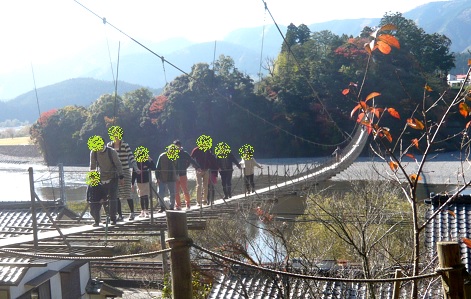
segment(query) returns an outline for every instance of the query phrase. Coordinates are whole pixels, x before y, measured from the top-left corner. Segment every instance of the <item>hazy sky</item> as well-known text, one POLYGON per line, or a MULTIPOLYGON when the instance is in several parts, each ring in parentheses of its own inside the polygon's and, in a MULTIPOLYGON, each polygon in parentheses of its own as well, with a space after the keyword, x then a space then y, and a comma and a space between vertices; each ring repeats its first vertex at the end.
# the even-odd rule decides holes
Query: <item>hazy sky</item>
MULTIPOLYGON (((151 40, 158 41, 176 37, 183 37, 196 42, 219 40, 233 29, 260 26, 266 24, 273 24, 271 17, 265 12, 262 0, 120 0, 0 0, 0 73, 7 73, 21 65, 46 64, 50 61, 77 53, 92 42, 106 39, 127 42, 128 39, 109 26, 105 26, 99 18, 76 2, 78 2, 101 17, 106 17, 108 22, 139 41, 151 40)), ((361 1, 342 0, 332 1, 296 0, 267 0, 266 4, 276 22, 281 25, 296 24, 308 24, 336 19, 374 17, 382 17, 385 12, 405 12, 425 3, 434 2, 429 0, 361 1)))

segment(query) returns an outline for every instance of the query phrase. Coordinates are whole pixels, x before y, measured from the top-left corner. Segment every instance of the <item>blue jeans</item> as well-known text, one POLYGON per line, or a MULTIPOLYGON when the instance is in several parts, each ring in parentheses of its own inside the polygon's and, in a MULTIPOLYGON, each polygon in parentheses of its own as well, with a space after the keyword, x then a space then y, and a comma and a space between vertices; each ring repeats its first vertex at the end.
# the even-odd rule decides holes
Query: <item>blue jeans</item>
POLYGON ((165 195, 166 191, 167 188, 170 194, 170 208, 172 211, 175 207, 175 198, 176 182, 164 182, 160 181, 159 184, 159 195, 162 201, 165 195))

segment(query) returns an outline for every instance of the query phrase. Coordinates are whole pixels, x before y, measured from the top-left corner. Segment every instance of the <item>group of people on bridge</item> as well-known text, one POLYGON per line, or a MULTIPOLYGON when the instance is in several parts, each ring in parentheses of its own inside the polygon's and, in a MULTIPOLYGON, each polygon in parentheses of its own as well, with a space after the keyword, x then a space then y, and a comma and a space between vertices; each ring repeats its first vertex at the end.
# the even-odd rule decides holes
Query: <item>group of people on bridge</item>
POLYGON ((191 201, 188 186, 187 170, 191 165, 196 171, 196 202, 199 206, 213 204, 218 173, 221 177, 221 182, 225 200, 232 197, 232 183, 233 167, 235 166, 243 171, 245 180, 245 193, 255 192, 254 175, 254 167, 263 168, 253 157, 254 148, 247 144, 238 149, 242 159, 239 163, 226 142, 219 142, 212 153, 212 140, 210 136, 202 135, 196 140, 196 147, 189 153, 184 150, 180 141, 176 140, 170 145, 159 156, 156 163, 150 157, 148 149, 142 146, 137 147, 133 153, 128 143, 123 141, 123 129, 118 126, 112 126, 107 130, 111 141, 105 144, 103 137, 95 135, 89 138, 87 143, 90 150, 90 164, 89 171, 86 176, 87 190, 87 200, 90 205, 90 213, 94 220, 93 226, 101 226, 101 210, 104 205, 108 223, 115 225, 117 222, 124 221, 121 204, 121 200, 126 200, 130 209, 129 220, 134 220, 136 216, 132 192, 137 192, 140 199, 141 212, 138 217, 149 217, 149 199, 152 191, 151 178, 151 171, 155 171, 156 184, 158 188, 157 196, 160 207, 159 212, 164 212, 167 208, 171 210, 191 209, 191 201), (167 206, 164 198, 168 190, 170 202, 167 206), (181 192, 185 198, 182 206, 181 192))

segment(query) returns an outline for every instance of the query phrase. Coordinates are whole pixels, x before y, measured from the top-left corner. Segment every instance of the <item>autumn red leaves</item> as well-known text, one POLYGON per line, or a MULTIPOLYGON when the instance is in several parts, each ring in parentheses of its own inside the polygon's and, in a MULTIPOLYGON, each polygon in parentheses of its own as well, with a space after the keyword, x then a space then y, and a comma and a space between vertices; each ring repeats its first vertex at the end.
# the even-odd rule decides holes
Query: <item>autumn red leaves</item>
MULTIPOLYGON (((386 114, 398 120, 402 119, 396 109, 392 107, 381 108, 376 106, 375 99, 382 94, 378 92, 370 92, 363 101, 358 95, 356 105, 351 112, 351 117, 354 118, 356 114, 356 121, 367 129, 368 134, 373 134, 374 138, 379 138, 382 142, 385 140, 390 143, 393 143, 393 138, 388 127, 379 126, 380 121, 386 114)), ((372 39, 363 46, 370 57, 374 51, 378 51, 385 55, 391 54, 392 48, 400 49, 400 42, 390 32, 395 31, 396 27, 390 23, 377 29, 370 35, 372 39)), ((424 122, 416 118, 409 118, 405 121, 407 126, 415 130, 425 130, 424 122)), ((348 87, 341 92, 346 96, 358 87, 356 83, 350 83, 348 87)), ((392 161, 388 162, 390 169, 396 172, 400 166, 398 161, 392 161)), ((411 146, 415 147, 419 150, 419 140, 415 138, 411 140, 411 146)), ((417 175, 412 175, 408 177, 413 182, 420 179, 417 175)), ((425 90, 430 92, 431 88, 426 85, 425 90)), ((415 159, 412 154, 405 154, 411 158, 415 159)))

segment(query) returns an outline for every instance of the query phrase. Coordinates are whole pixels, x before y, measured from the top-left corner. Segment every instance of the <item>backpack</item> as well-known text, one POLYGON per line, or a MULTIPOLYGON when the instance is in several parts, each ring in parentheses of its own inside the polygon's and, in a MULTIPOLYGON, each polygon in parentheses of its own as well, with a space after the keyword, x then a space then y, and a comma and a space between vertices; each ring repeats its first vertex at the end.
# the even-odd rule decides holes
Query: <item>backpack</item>
MULTIPOLYGON (((109 146, 108 148, 107 146, 105 151, 108 153, 108 157, 112 164, 115 169, 117 169, 115 164, 112 158, 111 151, 109 150, 109 146)), ((94 158, 96 162, 97 167, 98 169, 99 165, 97 158, 97 153, 98 152, 94 151, 94 158)))

